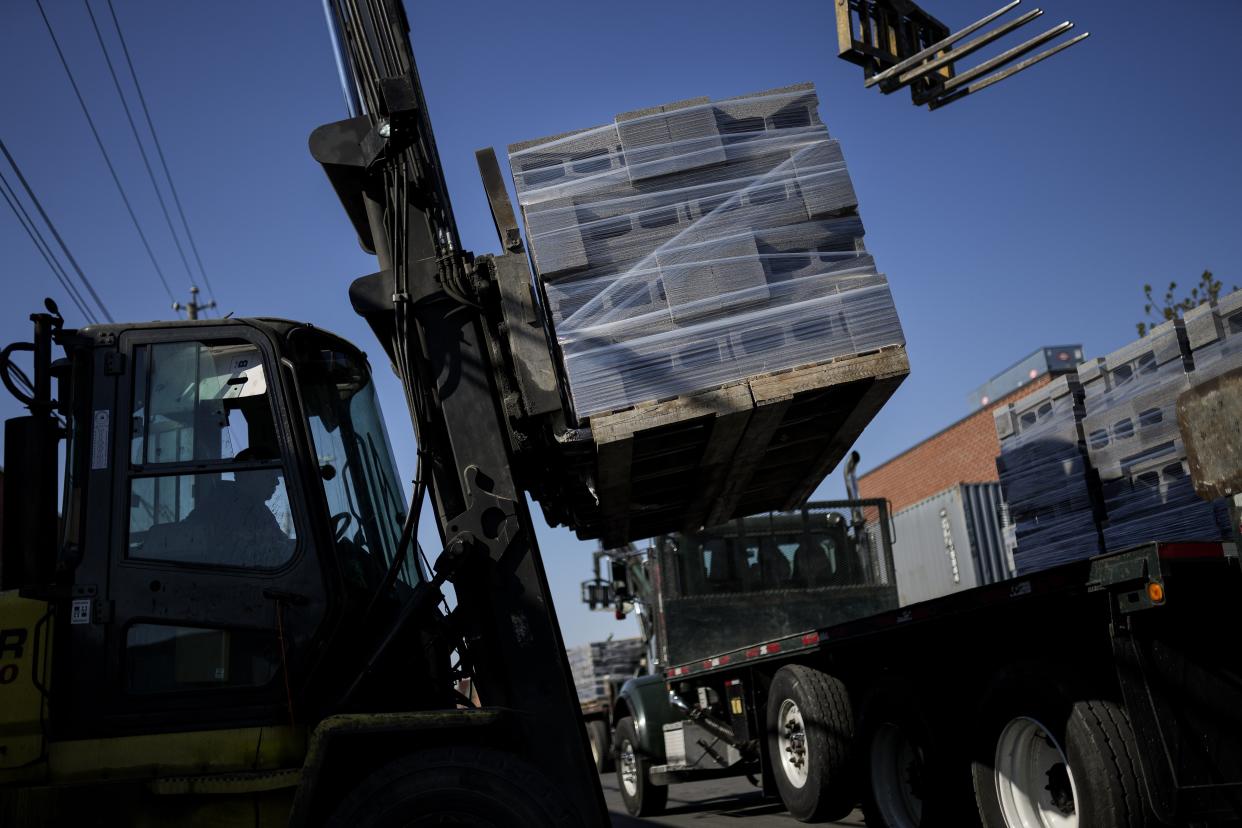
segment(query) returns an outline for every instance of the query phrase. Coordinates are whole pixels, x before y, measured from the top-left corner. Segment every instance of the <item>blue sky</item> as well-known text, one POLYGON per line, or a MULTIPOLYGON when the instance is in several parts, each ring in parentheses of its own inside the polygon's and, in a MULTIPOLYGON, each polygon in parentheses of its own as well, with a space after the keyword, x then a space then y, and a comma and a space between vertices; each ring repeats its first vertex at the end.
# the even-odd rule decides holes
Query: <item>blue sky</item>
MULTIPOLYGON (((1093 36, 1084 44, 984 93, 933 113, 862 87, 861 70, 836 58, 832 4, 826 0, 635 2, 603 8, 563 0, 409 4, 414 44, 464 243, 479 254, 499 249, 474 164, 473 150, 606 122, 619 112, 699 95, 725 97, 811 79, 818 85, 823 120, 842 143, 861 204, 869 248, 890 279, 907 338, 913 373, 857 444, 867 469, 964 414, 970 390, 1041 344, 1083 342, 1088 355, 1102 354, 1134 338, 1144 283, 1191 282, 1207 267, 1230 284, 1241 282, 1242 102, 1227 86, 1242 7, 1236 0, 1197 0, 1192 20, 1160 2, 1047 0, 1046 26, 1067 15, 1093 36)), ((304 319, 342 334, 374 355, 381 353, 345 296, 351 278, 374 270, 374 260, 362 254, 322 173, 305 149, 312 128, 345 115, 319 2, 198 3, 113 0, 208 273, 223 311, 304 319)), ((169 303, 114 189, 32 0, 10 0, 0 8, 0 133, 117 319, 170 318, 169 303)), ((177 298, 185 298, 189 283, 142 167, 81 1, 45 0, 45 6, 177 298)), ((6 207, 0 215, 0 341, 28 338, 28 318, 46 294, 57 298, 72 324, 81 320, 6 207)), ((540 537, 567 644, 635 631, 577 603, 578 583, 588 575, 592 545, 541 525, 540 537)), ((381 362, 376 372, 400 468, 412 475, 414 444, 398 388, 381 362)), ((1001 0, 925 0, 924 6, 957 27, 983 15, 1001 0)), ((819 494, 838 497, 842 490, 835 471, 819 494)), ((107 7, 92 5, 109 35, 107 7)), ((6 396, 0 416, 18 413, 6 396)))

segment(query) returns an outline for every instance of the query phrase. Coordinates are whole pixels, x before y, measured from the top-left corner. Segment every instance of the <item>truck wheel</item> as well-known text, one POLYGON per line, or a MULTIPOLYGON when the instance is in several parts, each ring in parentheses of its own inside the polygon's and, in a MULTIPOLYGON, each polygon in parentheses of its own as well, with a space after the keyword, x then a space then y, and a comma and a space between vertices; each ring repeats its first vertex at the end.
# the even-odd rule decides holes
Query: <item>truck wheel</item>
POLYGON ((842 682, 824 673, 801 665, 787 665, 776 672, 769 690, 767 709, 768 748, 775 781, 782 800, 792 816, 801 821, 831 820, 844 818, 857 802, 853 747, 853 716, 847 690, 842 682))
POLYGON ((611 747, 607 725, 603 720, 593 719, 586 722, 586 727, 597 772, 602 773, 608 770, 611 763, 611 747))
POLYGON ((556 787, 537 770, 516 756, 489 748, 457 747, 422 751, 393 762, 371 774, 342 800, 327 823, 332 828, 387 828, 391 826, 493 826, 497 828, 519 825, 546 828, 566 828, 580 823, 569 806, 565 804, 556 787))
POLYGON ((658 815, 663 812, 667 802, 668 786, 653 784, 649 778, 650 760, 641 753, 632 717, 621 718, 616 727, 616 772, 619 789, 628 812, 637 817, 658 815))
POLYGON ((972 770, 980 815, 986 828, 1082 828, 1105 825, 1120 828, 1142 828, 1153 824, 1145 797, 1135 738, 1123 707, 1108 701, 1060 702, 1056 699, 1028 700, 1022 703, 1002 705, 987 719, 972 770))
POLYGON ((917 701, 901 690, 894 687, 875 692, 868 700, 861 717, 859 745, 862 752, 861 770, 867 774, 862 793, 862 808, 868 828, 919 828, 950 825, 966 827, 979 825, 973 794, 968 756, 964 749, 956 753, 934 735, 917 701))

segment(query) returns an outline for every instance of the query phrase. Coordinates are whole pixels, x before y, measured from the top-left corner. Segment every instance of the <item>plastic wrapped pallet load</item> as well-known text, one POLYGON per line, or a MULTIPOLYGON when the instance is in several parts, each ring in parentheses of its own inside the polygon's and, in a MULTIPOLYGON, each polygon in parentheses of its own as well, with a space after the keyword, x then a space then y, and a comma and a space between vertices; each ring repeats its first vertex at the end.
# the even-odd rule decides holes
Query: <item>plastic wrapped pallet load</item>
POLYGON ((1017 574, 1021 575, 1071 560, 1093 556, 1102 550, 1098 528, 1099 504, 1083 440, 1082 421, 1084 415, 1082 387, 1074 375, 1062 375, 1041 388, 993 412, 1001 450, 997 463, 1000 481, 1018 543, 1013 555, 1017 574))
POLYGON ((600 445, 597 494, 604 514, 594 533, 613 543, 641 535, 630 519, 642 514, 652 532, 717 523, 742 514, 792 506, 819 484, 908 371, 902 332, 886 280, 864 248, 857 201, 840 147, 820 120, 813 85, 805 84, 714 102, 701 98, 618 115, 610 124, 509 146, 509 159, 537 275, 538 291, 552 330, 574 415, 600 445), (644 446, 634 440, 654 430, 674 430, 705 418, 717 418, 679 458, 693 473, 644 486, 645 503, 634 500, 644 446), (802 446, 802 455, 766 456, 793 411, 827 440, 802 446), (802 405, 819 390, 848 385, 837 396, 819 396, 813 406, 802 405), (694 502, 670 502, 674 492, 697 492, 694 502), (675 509, 687 516, 681 526, 666 525, 675 509), (604 448, 621 440, 630 446, 604 448))
POLYGON ((606 695, 607 683, 611 682, 616 690, 627 679, 638 673, 645 648, 641 638, 627 638, 588 643, 567 649, 567 657, 580 701, 586 702, 606 695))
MULTIPOLYGON (((1227 535, 1228 518, 1225 506, 1204 501, 1195 493, 1176 417, 1177 396, 1191 386, 1192 376, 1199 373, 1182 320, 1174 319, 1155 327, 1145 337, 1078 368, 1085 395, 1086 414, 1083 424, 1090 461, 1099 476, 1105 516, 1103 535, 1106 549, 1115 550, 1152 540, 1212 540, 1227 535)), ((1211 366, 1210 349, 1204 349, 1205 374, 1211 366)))
POLYGON ((1155 541, 1220 541, 1233 537, 1225 500, 1206 501, 1196 493, 1177 416, 1177 399, 1183 391, 1242 365, 1242 291, 1205 304, 1152 329, 1147 335, 1101 358, 1086 361, 1071 373, 994 413, 1002 451, 996 463, 1018 542, 1013 556, 1019 575, 1064 562, 1155 541))

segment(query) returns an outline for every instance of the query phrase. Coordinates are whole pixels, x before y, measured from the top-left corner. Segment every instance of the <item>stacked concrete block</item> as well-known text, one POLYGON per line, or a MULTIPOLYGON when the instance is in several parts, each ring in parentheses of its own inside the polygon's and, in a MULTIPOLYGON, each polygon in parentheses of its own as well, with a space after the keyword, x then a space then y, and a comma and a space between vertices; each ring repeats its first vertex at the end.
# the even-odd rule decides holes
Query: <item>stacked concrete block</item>
POLYGON ((618 691, 623 681, 639 673, 641 659, 646 651, 641 638, 628 638, 594 642, 567 649, 567 657, 580 701, 585 702, 604 697, 607 692, 607 684, 611 683, 618 691))
POLYGON ((1099 509, 1083 439, 1084 391, 1074 375, 1065 375, 993 413, 1002 452, 997 461, 999 477, 1014 528, 1017 546, 1013 556, 1017 574, 1024 574, 1101 552, 1097 522, 1099 509))
POLYGON ((689 100, 618 115, 615 121, 631 183, 724 161, 726 153, 707 97, 689 100))
POLYGON ((575 412, 579 419, 716 387, 758 374, 801 366, 904 343, 887 284, 865 252, 855 193, 840 149, 820 120, 813 85, 806 84, 715 102, 696 99, 618 115, 612 124, 510 146, 510 162, 544 301, 559 347, 575 412))
POLYGON ((1242 291, 1237 291, 1226 296, 1217 303, 1205 303, 1186 313, 1184 320, 1188 346, 1191 352, 1194 369, 1191 380, 1196 384, 1218 376, 1242 365, 1242 291))
POLYGON ((1154 328, 1148 335, 1104 357, 1078 367, 1085 394, 1086 413, 1084 431, 1090 460, 1100 479, 1104 513, 1103 533, 1106 549, 1115 550, 1153 540, 1212 540, 1222 537, 1221 508, 1198 497, 1192 486, 1176 416, 1176 398, 1191 385, 1192 370, 1196 367, 1182 320, 1171 320, 1154 328))

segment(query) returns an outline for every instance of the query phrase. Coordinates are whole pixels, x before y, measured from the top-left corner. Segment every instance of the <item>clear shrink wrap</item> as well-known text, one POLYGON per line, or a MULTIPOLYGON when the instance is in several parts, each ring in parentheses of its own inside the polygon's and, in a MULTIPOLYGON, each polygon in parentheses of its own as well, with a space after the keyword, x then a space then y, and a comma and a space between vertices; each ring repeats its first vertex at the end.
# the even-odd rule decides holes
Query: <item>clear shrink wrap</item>
POLYGON ((1228 536, 1228 518, 1222 504, 1205 502, 1194 491, 1177 422, 1176 401, 1179 394, 1190 386, 1193 364, 1184 322, 1178 318, 1158 325, 1144 337, 1104 357, 1078 367, 1084 391, 1086 415, 1083 424, 1089 458, 1099 477, 1105 515, 1103 534, 1106 548, 1111 551, 1154 540, 1216 540, 1228 536))
POLYGON ((717 102, 696 99, 618 115, 612 124, 510 146, 509 158, 544 301, 559 348, 574 409, 579 418, 724 385, 748 377, 904 343, 888 284, 864 249, 856 196, 839 146, 820 121, 813 85, 806 84, 717 102))
POLYGON ((1072 560, 1093 556, 1101 551, 1097 521, 1098 503, 1094 493, 1080 425, 1083 417, 1083 390, 1074 375, 1064 375, 1011 404, 993 412, 1002 451, 997 461, 1000 480, 1016 537, 1014 563, 1018 574, 1024 574, 1072 560))

